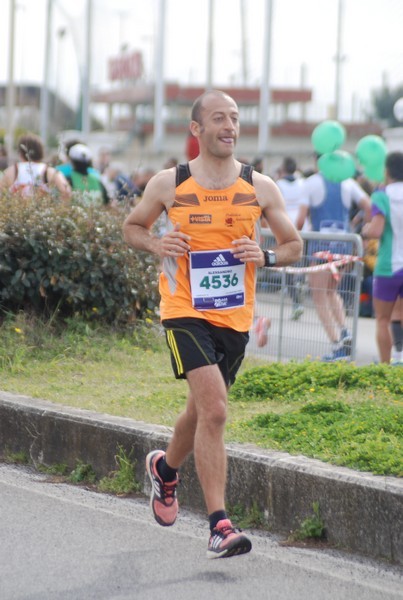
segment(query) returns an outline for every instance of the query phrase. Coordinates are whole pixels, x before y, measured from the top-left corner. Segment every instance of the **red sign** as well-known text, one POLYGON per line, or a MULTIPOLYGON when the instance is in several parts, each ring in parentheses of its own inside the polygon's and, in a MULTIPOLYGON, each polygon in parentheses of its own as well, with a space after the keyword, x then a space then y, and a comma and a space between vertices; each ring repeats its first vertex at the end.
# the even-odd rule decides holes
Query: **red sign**
POLYGON ((132 53, 109 59, 108 64, 108 78, 112 81, 126 79, 137 79, 141 77, 143 73, 143 58, 141 52, 136 51, 132 53))

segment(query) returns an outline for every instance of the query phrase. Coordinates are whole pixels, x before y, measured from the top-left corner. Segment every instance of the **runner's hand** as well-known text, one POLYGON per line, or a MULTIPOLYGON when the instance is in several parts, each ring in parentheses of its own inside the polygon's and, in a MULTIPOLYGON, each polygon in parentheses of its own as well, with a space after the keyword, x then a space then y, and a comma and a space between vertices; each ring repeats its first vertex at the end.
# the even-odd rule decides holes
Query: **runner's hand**
POLYGON ((180 224, 176 223, 173 231, 166 234, 160 239, 160 251, 159 253, 161 257, 171 257, 176 258, 184 255, 190 250, 190 246, 187 242, 191 239, 190 236, 180 231, 180 224))
POLYGON ((242 236, 242 238, 233 241, 232 243, 235 247, 231 251, 234 257, 245 263, 250 262, 255 263, 259 267, 264 266, 265 260, 263 251, 255 240, 252 240, 246 236, 242 236))

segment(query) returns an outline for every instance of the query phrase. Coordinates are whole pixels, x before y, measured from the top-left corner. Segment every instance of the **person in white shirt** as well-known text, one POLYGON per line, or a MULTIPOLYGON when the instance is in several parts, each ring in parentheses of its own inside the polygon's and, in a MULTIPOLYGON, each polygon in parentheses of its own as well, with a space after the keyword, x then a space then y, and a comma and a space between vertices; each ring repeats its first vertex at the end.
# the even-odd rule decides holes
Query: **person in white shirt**
MULTIPOLYGON (((287 156, 283 160, 278 172, 279 176, 276 182, 284 198, 287 212, 294 225, 296 225, 301 201, 304 195, 304 179, 298 174, 296 161, 293 157, 287 156)), ((293 305, 291 317, 294 320, 298 320, 304 312, 302 297, 302 277, 292 274, 286 274, 286 280, 287 290, 292 300, 293 305)), ((301 230, 309 230, 309 225, 307 219, 301 230)))
MULTIPOLYGON (((354 202, 363 212, 365 222, 370 221, 371 209, 370 198, 354 179, 349 178, 339 183, 331 181, 325 178, 322 173, 318 172, 307 178, 304 184, 304 197, 301 203, 296 225, 297 229, 301 230, 309 214, 313 232, 329 233, 330 241, 310 241, 307 253, 311 255, 319 251, 329 251, 334 253, 349 254, 349 248, 350 242, 333 242, 329 229, 334 229, 339 233, 350 231, 350 210, 354 202)), ((338 291, 338 282, 330 270, 321 270, 310 273, 309 280, 314 304, 318 315, 331 343, 331 352, 323 357, 323 361, 347 360, 351 353, 351 335, 346 326, 346 314, 342 299, 338 291)), ((318 259, 313 259, 314 263, 318 264, 318 259)))

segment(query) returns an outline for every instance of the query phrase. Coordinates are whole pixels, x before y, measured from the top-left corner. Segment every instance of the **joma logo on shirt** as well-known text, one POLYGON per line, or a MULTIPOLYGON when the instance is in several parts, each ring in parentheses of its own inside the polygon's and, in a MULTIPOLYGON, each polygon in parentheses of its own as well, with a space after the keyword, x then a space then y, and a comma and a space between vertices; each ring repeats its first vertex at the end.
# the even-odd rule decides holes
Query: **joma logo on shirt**
POLYGON ((204 196, 204 201, 207 202, 214 202, 227 201, 228 199, 226 195, 208 195, 204 196))
POLYGON ((212 215, 210 214, 193 214, 189 215, 189 223, 192 224, 211 224, 212 222, 212 215))

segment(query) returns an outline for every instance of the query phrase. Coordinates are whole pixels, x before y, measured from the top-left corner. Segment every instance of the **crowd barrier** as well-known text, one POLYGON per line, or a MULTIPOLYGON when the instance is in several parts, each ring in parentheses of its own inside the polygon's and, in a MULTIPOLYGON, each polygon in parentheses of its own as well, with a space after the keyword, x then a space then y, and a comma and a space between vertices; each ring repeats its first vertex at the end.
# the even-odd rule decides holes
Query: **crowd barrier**
MULTIPOLYGON (((302 259, 296 264, 283 268, 266 268, 258 269, 257 277, 255 317, 267 317, 271 322, 268 343, 263 347, 258 347, 256 335, 252 332, 248 352, 266 358, 270 361, 287 361, 320 360, 331 351, 331 342, 320 320, 312 299, 312 291, 309 280, 309 273, 328 270, 337 281, 337 291, 342 301, 346 316, 346 328, 351 335, 350 347, 351 351, 347 360, 354 361, 355 357, 360 298, 360 291, 363 273, 363 246, 361 238, 358 234, 301 232, 304 244, 302 259), (320 250, 330 241, 333 250, 320 250), (348 253, 336 252, 344 248, 348 248, 348 253)), ((262 229, 262 247, 269 248, 275 246, 275 240, 270 230, 262 229)))

